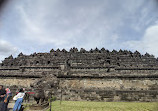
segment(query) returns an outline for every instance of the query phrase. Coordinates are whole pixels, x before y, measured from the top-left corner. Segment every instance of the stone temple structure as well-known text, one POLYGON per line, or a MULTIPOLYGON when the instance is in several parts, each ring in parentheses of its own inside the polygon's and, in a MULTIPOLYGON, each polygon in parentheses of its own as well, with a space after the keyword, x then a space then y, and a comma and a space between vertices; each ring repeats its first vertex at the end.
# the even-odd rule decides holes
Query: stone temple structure
POLYGON ((101 50, 97 49, 91 49, 89 52, 82 48, 79 50, 76 48, 71 48, 70 51, 62 50, 51 50, 50 53, 36 53, 29 55, 25 55, 21 53, 15 59, 11 56, 5 59, 0 65, 0 84, 7 86, 19 86, 28 88, 32 89, 30 85, 42 83, 43 84, 47 84, 46 89, 53 89, 53 93, 59 100, 61 95, 63 100, 76 100, 99 101, 150 101, 158 101, 158 60, 154 56, 147 53, 145 55, 141 55, 138 51, 133 52, 125 50, 121 50, 117 51, 116 50, 110 51, 103 48, 101 50))

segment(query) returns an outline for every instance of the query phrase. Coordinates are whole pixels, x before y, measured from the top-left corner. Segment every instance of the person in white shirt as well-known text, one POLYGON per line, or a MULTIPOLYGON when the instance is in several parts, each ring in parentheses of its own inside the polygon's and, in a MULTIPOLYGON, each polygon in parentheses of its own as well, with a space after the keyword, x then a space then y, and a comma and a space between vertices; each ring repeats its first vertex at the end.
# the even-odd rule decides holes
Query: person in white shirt
POLYGON ((14 106, 13 111, 19 111, 21 107, 22 101, 23 103, 23 98, 25 94, 23 89, 22 87, 19 91, 19 93, 13 98, 16 98, 17 99, 14 106))

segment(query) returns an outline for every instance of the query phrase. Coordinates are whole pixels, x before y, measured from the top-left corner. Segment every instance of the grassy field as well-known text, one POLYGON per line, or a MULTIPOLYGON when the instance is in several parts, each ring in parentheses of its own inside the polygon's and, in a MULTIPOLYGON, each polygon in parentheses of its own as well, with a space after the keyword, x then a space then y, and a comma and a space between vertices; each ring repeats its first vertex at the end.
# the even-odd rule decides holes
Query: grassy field
POLYGON ((145 102, 94 102, 78 101, 62 101, 61 105, 60 106, 60 101, 54 101, 56 102, 52 102, 52 111, 158 111, 158 103, 152 102, 153 103, 145 102))

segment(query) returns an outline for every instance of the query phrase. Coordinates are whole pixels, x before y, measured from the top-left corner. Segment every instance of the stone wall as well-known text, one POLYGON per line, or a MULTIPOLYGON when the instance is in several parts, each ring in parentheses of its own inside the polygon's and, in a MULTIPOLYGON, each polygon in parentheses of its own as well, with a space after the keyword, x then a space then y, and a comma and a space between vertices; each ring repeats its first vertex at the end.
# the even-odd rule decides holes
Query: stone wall
POLYGON ((10 86, 8 87, 12 86, 19 87, 30 88, 30 85, 34 83, 37 79, 31 78, 19 78, 11 77, 7 78, 1 77, 0 80, 0 84, 6 86, 10 86))
POLYGON ((142 79, 108 79, 104 78, 106 79, 66 79, 68 80, 62 79, 61 83, 62 87, 68 89, 66 88, 71 89, 96 89, 113 90, 138 90, 136 91, 141 90, 158 90, 158 80, 156 79, 144 79, 146 80, 142 79))
POLYGON ((108 79, 104 78, 106 79, 72 79, 64 80, 64 78, 60 84, 61 87, 62 85, 63 93, 63 99, 66 100, 79 100, 98 101, 151 101, 158 101, 158 80, 156 79, 108 79))

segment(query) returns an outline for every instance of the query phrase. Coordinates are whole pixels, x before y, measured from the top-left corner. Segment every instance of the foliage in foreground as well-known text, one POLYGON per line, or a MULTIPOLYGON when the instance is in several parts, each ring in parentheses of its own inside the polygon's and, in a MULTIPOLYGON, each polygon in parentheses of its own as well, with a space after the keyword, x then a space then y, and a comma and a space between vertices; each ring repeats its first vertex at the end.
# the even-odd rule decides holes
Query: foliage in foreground
MULTIPOLYGON (((62 101, 61 105, 60 106, 60 101, 53 101, 52 104, 52 111, 158 111, 158 103, 154 102, 125 102, 95 102, 79 101, 62 101)), ((48 111, 50 111, 49 109, 48 111)))

